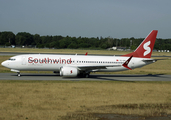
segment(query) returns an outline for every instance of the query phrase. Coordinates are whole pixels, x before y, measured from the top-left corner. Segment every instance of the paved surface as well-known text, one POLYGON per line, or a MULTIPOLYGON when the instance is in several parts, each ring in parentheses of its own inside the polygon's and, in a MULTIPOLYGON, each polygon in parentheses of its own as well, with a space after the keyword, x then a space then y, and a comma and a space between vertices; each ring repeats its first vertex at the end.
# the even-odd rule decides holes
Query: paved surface
POLYGON ((104 81, 106 80, 109 81, 171 81, 171 75, 90 75, 90 77, 88 78, 64 78, 58 75, 54 74, 42 74, 26 73, 21 73, 21 77, 18 77, 16 73, 0 73, 0 80, 70 80, 74 81, 85 80, 104 81))

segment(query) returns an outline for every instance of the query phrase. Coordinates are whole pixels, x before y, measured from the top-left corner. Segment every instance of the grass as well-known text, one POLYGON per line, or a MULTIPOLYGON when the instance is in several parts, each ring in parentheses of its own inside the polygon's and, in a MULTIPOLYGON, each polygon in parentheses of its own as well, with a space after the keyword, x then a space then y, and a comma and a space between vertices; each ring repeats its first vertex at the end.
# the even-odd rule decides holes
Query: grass
POLYGON ((111 55, 117 55, 126 54, 130 52, 115 51, 99 50, 90 50, 74 49, 41 49, 25 48, 7 48, 9 49, 5 48, 0 48, 0 52, 20 52, 24 53, 22 52, 27 53, 54 53, 59 54, 57 53, 64 54, 77 54, 75 53, 80 54, 86 54, 84 53, 88 52, 88 54, 102 54, 106 55, 104 54, 111 55))
MULTIPOLYGON (((157 116, 153 114, 161 115, 164 111, 165 114, 171 114, 170 107, 171 109, 171 82, 115 82, 107 81, 101 82, 79 81, 81 82, 61 81, 0 81, 0 110, 1 108, 0 118, 1 120, 6 119, 11 119, 15 120, 26 119, 36 120, 38 119, 45 120, 64 119, 71 118, 76 115, 77 117, 72 119, 79 119, 81 115, 86 114, 104 113, 127 114, 127 115, 132 114, 131 115, 135 114, 143 116, 157 116)), ((85 119, 88 116, 84 116, 85 119)))
MULTIPOLYGON (((74 49, 42 49, 26 48, 0 48, 0 52, 15 52, 30 53, 54 53, 59 54, 57 53, 68 54, 86 54, 84 53, 88 52, 88 54, 93 54, 100 55, 98 54, 103 55, 101 54, 106 55, 122 55, 130 53, 132 51, 116 51, 100 50, 90 50, 74 49)), ((152 55, 155 56, 171 56, 171 52, 168 53, 164 52, 153 52, 152 55)))

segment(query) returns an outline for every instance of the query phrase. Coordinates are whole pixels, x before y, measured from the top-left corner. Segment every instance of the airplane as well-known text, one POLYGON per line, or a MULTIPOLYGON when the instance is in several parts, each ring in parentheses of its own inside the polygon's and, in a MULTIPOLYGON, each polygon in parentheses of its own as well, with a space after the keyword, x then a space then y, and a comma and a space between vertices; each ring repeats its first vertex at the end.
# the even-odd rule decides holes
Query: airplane
POLYGON ((76 76, 89 77, 90 72, 111 72, 129 70, 142 67, 149 64, 156 62, 158 60, 152 59, 151 60, 151 56, 155 42, 157 36, 158 30, 152 30, 149 34, 142 42, 137 48, 134 52, 125 55, 117 56, 99 56, 87 55, 88 53, 84 55, 63 55, 43 54, 27 54, 19 55, 12 57, 5 61, 1 63, 1 65, 7 68, 11 69, 11 71, 16 72, 18 76, 21 76, 20 71, 52 71, 59 74, 64 77, 78 77, 76 76))

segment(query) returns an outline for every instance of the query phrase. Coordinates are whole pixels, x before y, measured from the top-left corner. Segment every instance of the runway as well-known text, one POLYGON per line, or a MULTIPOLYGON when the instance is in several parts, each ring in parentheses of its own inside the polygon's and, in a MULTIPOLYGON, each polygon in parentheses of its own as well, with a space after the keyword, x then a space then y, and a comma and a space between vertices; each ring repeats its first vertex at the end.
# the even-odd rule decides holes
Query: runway
POLYGON ((58 75, 54 74, 42 74, 26 73, 21 73, 21 77, 18 77, 16 73, 0 73, 0 80, 61 80, 78 81, 86 81, 84 80, 89 81, 123 81, 127 82, 140 81, 171 81, 171 75, 105 75, 107 74, 103 75, 90 75, 90 77, 88 78, 64 78, 58 75))

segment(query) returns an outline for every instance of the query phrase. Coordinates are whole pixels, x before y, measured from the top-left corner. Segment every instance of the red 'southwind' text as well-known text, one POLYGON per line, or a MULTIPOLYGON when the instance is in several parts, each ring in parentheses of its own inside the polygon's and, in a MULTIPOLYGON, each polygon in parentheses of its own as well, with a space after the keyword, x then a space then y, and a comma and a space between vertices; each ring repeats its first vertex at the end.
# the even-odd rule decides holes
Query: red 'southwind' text
POLYGON ((49 64, 71 64, 72 60, 71 62, 71 58, 67 59, 63 59, 61 58, 57 59, 45 58, 37 58, 29 57, 28 59, 28 63, 37 63, 44 64, 42 63, 49 64))

